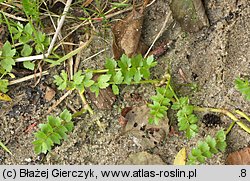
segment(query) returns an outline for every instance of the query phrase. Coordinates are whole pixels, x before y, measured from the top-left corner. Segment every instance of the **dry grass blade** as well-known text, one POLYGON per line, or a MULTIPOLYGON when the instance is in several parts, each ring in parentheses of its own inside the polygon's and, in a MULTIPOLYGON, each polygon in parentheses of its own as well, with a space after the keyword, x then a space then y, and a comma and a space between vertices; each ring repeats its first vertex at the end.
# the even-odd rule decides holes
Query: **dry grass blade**
POLYGON ((0 141, 0 147, 1 147, 7 152, 12 155, 11 151, 0 141))
POLYGON ((161 29, 155 38, 149 49, 147 51, 144 57, 147 57, 148 55, 155 43, 162 34, 164 31, 166 26, 171 14, 171 12, 170 12, 167 14, 162 27, 161 29))
POLYGON ((21 79, 14 80, 9 82, 9 85, 12 85, 26 81, 27 81, 36 77, 41 76, 47 75, 50 73, 48 71, 44 71, 40 73, 38 73, 24 77, 20 78, 21 79))

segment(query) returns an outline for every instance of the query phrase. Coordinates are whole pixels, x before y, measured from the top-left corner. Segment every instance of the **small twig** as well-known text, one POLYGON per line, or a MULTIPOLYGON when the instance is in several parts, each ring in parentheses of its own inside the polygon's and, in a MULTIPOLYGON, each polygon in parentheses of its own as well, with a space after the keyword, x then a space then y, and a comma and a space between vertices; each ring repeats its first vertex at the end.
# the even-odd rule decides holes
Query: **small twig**
POLYGON ((15 80, 9 82, 9 85, 12 85, 23 82, 28 80, 33 79, 33 78, 41 75, 42 76, 47 75, 50 73, 47 71, 43 71, 42 73, 38 73, 24 77, 19 79, 15 80))
POLYGON ((66 105, 72 112, 76 113, 77 112, 75 108, 69 103, 66 103, 66 105))
POLYGON ((234 121, 232 122, 231 123, 227 129, 225 133, 227 136, 228 134, 232 129, 236 122, 234 121))
POLYGON ((21 17, 18 17, 8 13, 4 12, 1 10, 0 12, 6 16, 7 17, 14 19, 18 21, 28 22, 30 20, 25 19, 21 17))
POLYGON ((95 57, 105 51, 109 49, 107 48, 105 49, 104 49, 100 51, 89 57, 81 61, 84 62, 95 57))
MULTIPOLYGON (((73 68, 74 64, 73 57, 70 57, 67 62, 68 63, 68 67, 70 80, 73 80, 73 77, 74 73, 73 68)), ((71 52, 73 48, 71 45, 69 49, 70 49, 70 50, 71 52)))
MULTIPOLYGON (((79 51, 76 56, 74 64, 74 72, 75 74, 78 70, 81 59, 82 53, 82 51, 79 51)), ((83 42, 80 42, 79 47, 83 45, 83 42)))
POLYGON ((67 13, 72 2, 72 0, 67 0, 63 13, 63 14, 58 24, 56 31, 49 47, 48 50, 47 54, 50 55, 50 53, 51 53, 55 43, 58 35, 60 32, 62 27, 67 13))
POLYGON ((15 59, 15 62, 22 62, 26 61, 39 60, 45 58, 43 57, 48 57, 48 54, 43 55, 45 54, 42 54, 33 56, 26 57, 22 57, 15 59))
POLYGON ((89 45, 93 38, 93 35, 92 35, 87 42, 86 42, 81 46, 67 54, 61 58, 55 61, 48 61, 53 65, 51 65, 52 67, 56 65, 58 65, 71 57, 72 57, 82 50, 83 49, 87 47, 89 45))
POLYGON ((15 7, 9 4, 2 2, 0 4, 4 6, 6 6, 11 8, 15 8, 15 7))
POLYGON ((36 82, 33 87, 37 87, 35 86, 40 82, 42 75, 42 69, 41 62, 42 64, 41 60, 38 64, 38 67, 35 71, 39 70, 40 71, 39 74, 40 72, 38 80, 36 82))
POLYGON ((57 100, 49 109, 46 114, 46 115, 52 112, 65 98, 72 93, 72 90, 67 91, 62 97, 59 97, 61 98, 57 100))
POLYGON ((153 42, 147 51, 147 52, 144 57, 144 58, 148 56, 149 53, 153 47, 155 43, 162 34, 163 33, 169 19, 171 14, 171 12, 170 12, 167 14, 162 27, 161 29, 155 38, 153 42))
MULTIPOLYGON (((48 15, 50 19, 55 31, 56 31, 56 26, 54 21, 49 11, 48 11, 48 7, 46 2, 45 1, 43 2, 46 8, 46 10, 49 12, 48 15)), ((58 36, 59 40, 63 39, 62 38, 62 36, 60 32, 58 36)), ((60 17, 60 16, 59 15, 59 17, 60 17)))
POLYGON ((154 0, 148 4, 147 5, 146 7, 148 7, 152 5, 154 3, 155 3, 156 0, 154 0))

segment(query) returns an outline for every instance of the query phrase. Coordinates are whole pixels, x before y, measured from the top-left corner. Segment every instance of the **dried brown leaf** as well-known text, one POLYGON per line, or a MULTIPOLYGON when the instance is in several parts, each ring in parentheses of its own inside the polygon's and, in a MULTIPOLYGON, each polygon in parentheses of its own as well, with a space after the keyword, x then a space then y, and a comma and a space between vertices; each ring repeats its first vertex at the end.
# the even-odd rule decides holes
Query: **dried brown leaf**
POLYGON ((142 50, 143 45, 140 45, 141 32, 142 28, 143 20, 143 11, 138 11, 134 9, 133 9, 131 13, 129 13, 127 17, 126 17, 122 20, 118 21, 113 27, 112 29, 113 35, 113 51, 115 60, 120 58, 122 54, 125 54, 130 57, 136 54, 142 50))
POLYGON ((226 160, 226 164, 231 165, 250 165, 250 147, 246 147, 248 148, 245 148, 235 152, 229 154, 226 160))
POLYGON ((52 100, 54 97, 56 92, 51 88, 48 86, 47 85, 45 93, 45 97, 44 97, 47 102, 48 100, 48 102, 52 100))
POLYGON ((165 138, 169 131, 168 118, 166 118, 159 123, 159 125, 151 124, 148 123, 150 109, 145 105, 138 107, 133 107, 125 116, 126 121, 127 119, 127 123, 124 129, 125 132, 128 132, 137 139, 133 139, 135 140, 137 145, 142 147, 146 149, 155 147, 157 143, 159 143, 165 138))

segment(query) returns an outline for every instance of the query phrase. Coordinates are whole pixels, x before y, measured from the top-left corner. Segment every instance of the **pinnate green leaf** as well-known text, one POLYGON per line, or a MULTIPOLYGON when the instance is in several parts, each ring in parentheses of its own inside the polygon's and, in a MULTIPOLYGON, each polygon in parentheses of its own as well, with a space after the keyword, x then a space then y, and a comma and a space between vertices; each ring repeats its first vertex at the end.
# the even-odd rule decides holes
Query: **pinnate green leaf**
POLYGON ((117 62, 113 59, 107 59, 104 66, 105 66, 106 69, 108 69, 108 73, 112 75, 115 75, 116 72, 115 69, 117 66, 117 62))
POLYGON ((113 79, 115 84, 120 84, 123 82, 124 76, 123 78, 122 73, 123 72, 119 71, 114 75, 113 79))
POLYGON ((47 119, 48 123, 54 128, 54 127, 58 127, 61 123, 62 120, 58 117, 50 116, 48 116, 47 119))
POLYGON ((68 122, 70 122, 72 118, 72 116, 68 110, 66 109, 60 114, 60 118, 65 121, 68 122))
POLYGON ((22 5, 23 9, 26 14, 26 15, 36 18, 39 16, 39 10, 38 12, 39 5, 37 4, 37 0, 22 0, 22 5))
POLYGON ((64 125, 68 132, 71 132, 72 131, 74 126, 73 124, 74 123, 70 121, 70 122, 65 123, 65 125, 64 125))
POLYGON ((48 116, 47 119, 47 123, 45 124, 40 124, 39 126, 40 130, 34 134, 36 138, 36 140, 32 142, 34 146, 34 150, 36 154, 42 153, 46 153, 49 151, 51 151, 52 147, 56 144, 61 144, 62 140, 67 138, 67 134, 73 130, 73 122, 71 121, 72 117, 68 110, 64 110, 60 115, 60 117, 48 116))
POLYGON ((227 146, 226 142, 218 142, 216 146, 217 148, 218 149, 223 152, 223 150, 224 152, 227 146))
POLYGON ((45 140, 47 137, 45 133, 41 131, 39 131, 34 134, 36 138, 40 139, 41 140, 45 140))
POLYGON ((119 93, 119 89, 117 85, 113 84, 112 86, 112 90, 115 95, 118 95, 119 93))
POLYGON ((235 83, 235 88, 244 96, 246 100, 250 101, 250 84, 249 80, 246 79, 236 78, 235 83))
POLYGON ((150 72, 149 68, 145 67, 142 67, 140 70, 141 75, 142 73, 143 78, 148 79, 150 78, 150 72))
POLYGON ((82 71, 80 70, 74 74, 73 79, 74 84, 77 85, 81 84, 83 81, 85 76, 83 74, 82 76, 82 71))
POLYGON ((2 61, 1 59, 1 63, 0 61, 2 67, 8 72, 11 72, 12 68, 13 65, 14 67, 15 63, 14 59, 10 57, 8 57, 4 58, 2 61))
POLYGON ((11 58, 15 55, 16 51, 16 49, 12 49, 11 45, 9 41, 6 41, 3 46, 2 51, 2 57, 7 57, 11 58))
POLYGON ((196 147, 192 149, 192 150, 188 157, 188 164, 196 164, 197 162, 204 163, 206 159, 206 158, 210 158, 215 154, 219 152, 218 150, 223 151, 221 152, 225 151, 226 145, 225 139, 224 138, 225 134, 223 130, 219 130, 221 131, 218 131, 215 137, 216 137, 216 139, 211 137, 210 135, 207 136, 204 141, 199 141, 196 147), (225 141, 222 141, 223 140, 225 141))
POLYGON ((96 97, 98 97, 99 93, 99 89, 98 85, 95 84, 91 86, 90 89, 91 92, 95 93, 96 97))
POLYGON ((93 85, 95 82, 92 80, 87 80, 85 79, 83 83, 85 87, 89 87, 93 85))
POLYGON ((131 63, 132 67, 136 68, 136 69, 143 66, 143 58, 141 54, 139 54, 131 58, 131 63))
POLYGON ((46 154, 49 148, 48 147, 46 142, 42 142, 41 147, 41 152, 45 154, 46 154))
POLYGON ((37 34, 36 38, 37 37, 36 41, 41 43, 45 41, 46 36, 44 32, 43 34, 40 30, 39 32, 38 30, 37 34))
POLYGON ((23 65, 26 69, 33 70, 34 70, 35 66, 35 64, 33 62, 29 61, 25 61, 24 63, 23 61, 23 65))
POLYGON ((31 46, 27 44, 24 44, 24 45, 21 51, 21 55, 23 56, 27 56, 31 55, 32 51, 33 50, 31 46))
POLYGON ((107 88, 109 85, 108 81, 109 81, 111 77, 112 76, 108 74, 106 75, 102 75, 99 77, 98 78, 98 87, 102 89, 107 88))
POLYGON ((59 90, 63 90, 66 89, 67 85, 67 81, 68 77, 66 72, 63 70, 62 71, 60 74, 60 77, 59 75, 55 75, 54 78, 55 80, 54 81, 58 87, 59 90))
POLYGON ((53 143, 58 144, 58 145, 62 143, 61 142, 62 137, 57 133, 53 132, 50 137, 53 143))
POLYGON ((24 32, 29 35, 32 36, 33 30, 32 25, 29 23, 27 23, 24 28, 24 32))
POLYGON ((43 133, 48 134, 53 132, 53 128, 49 125, 51 124, 39 124, 39 127, 43 133))
POLYGON ((135 82, 140 82, 141 79, 143 75, 141 75, 140 70, 137 70, 135 73, 134 78, 135 82))
POLYGON ((205 140, 208 145, 209 145, 210 149, 210 151, 214 154, 218 153, 218 150, 216 148, 216 140, 209 135, 205 138, 207 139, 205 140))
POLYGON ((216 135, 216 139, 217 141, 222 142, 226 140, 226 136, 224 131, 223 130, 219 130, 221 131, 218 131, 216 135))
POLYGON ((8 91, 8 87, 7 89, 8 85, 8 80, 6 79, 0 79, 0 92, 6 93, 8 91))
POLYGON ((127 71, 129 67, 130 69, 131 65, 131 59, 129 58, 124 54, 123 54, 120 61, 118 61, 118 63, 119 67, 123 70, 121 71, 127 71))

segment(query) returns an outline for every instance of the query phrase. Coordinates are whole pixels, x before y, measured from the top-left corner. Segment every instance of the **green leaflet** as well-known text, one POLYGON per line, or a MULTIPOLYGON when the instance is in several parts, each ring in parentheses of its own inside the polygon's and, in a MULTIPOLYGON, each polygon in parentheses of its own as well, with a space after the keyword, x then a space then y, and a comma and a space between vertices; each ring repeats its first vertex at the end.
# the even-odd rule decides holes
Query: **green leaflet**
POLYGON ((38 2, 40 1, 34 0, 22 0, 22 5, 23 9, 27 16, 30 16, 34 18, 35 19, 39 18, 39 4, 38 2))
POLYGON ((2 50, 1 57, 3 57, 1 61, 0 59, 0 64, 2 68, 6 70, 7 72, 11 72, 12 68, 15 64, 15 62, 13 58, 16 53, 16 49, 12 49, 11 45, 9 41, 6 41, 4 45, 3 46, 2 50))
POLYGON ((156 88, 156 95, 151 97, 151 99, 153 102, 153 104, 149 104, 148 106, 150 109, 150 114, 149 123, 153 124, 158 124, 159 120, 160 120, 166 115, 169 105, 170 107, 170 102, 173 97, 173 94, 171 90, 170 90, 167 85, 165 88, 161 87, 156 88))
POLYGON ((237 78, 234 83, 235 83, 235 86, 236 90, 237 90, 244 96, 246 100, 250 101, 250 84, 249 80, 245 79, 237 78))
POLYGON ((65 109, 60 115, 59 117, 49 116, 47 118, 47 123, 43 124, 39 124, 39 128, 41 129, 34 134, 36 139, 36 140, 31 143, 34 145, 34 150, 36 154, 44 153, 45 154, 49 151, 51 151, 52 147, 56 144, 61 144, 61 141, 67 139, 67 137, 68 133, 72 131, 74 126, 72 120, 71 122, 72 116, 69 111, 65 109))
POLYGON ((196 147, 191 150, 191 152, 188 157, 188 161, 187 164, 193 165, 199 163, 204 163, 208 157, 209 158, 210 158, 215 154, 219 152, 219 149, 221 152, 225 151, 226 145, 227 147, 226 140, 226 136, 224 131, 222 130, 221 130, 217 132, 215 138, 213 138, 209 135, 206 137, 204 141, 200 141, 198 142, 196 147))
POLYGON ((107 74, 108 75, 102 75, 98 78, 98 82, 97 83, 99 88, 103 89, 108 87, 109 85, 108 81, 110 80, 111 75, 107 74))
POLYGON ((59 90, 63 90, 66 89, 67 85, 67 81, 68 77, 67 73, 63 70, 62 71, 60 74, 61 75, 55 75, 54 78, 54 83, 56 83, 56 86, 57 84, 59 90))
POLYGON ((177 115, 178 120, 178 124, 179 130, 184 131, 185 131, 186 135, 187 138, 189 139, 195 136, 198 132, 198 126, 195 124, 198 122, 198 118, 196 116, 193 112, 193 106, 189 104, 189 99, 186 97, 182 97, 172 105, 172 109, 177 110, 178 110, 177 115))
POLYGON ((0 92, 6 93, 8 90, 7 85, 8 87, 8 80, 6 79, 0 79, 0 92))

